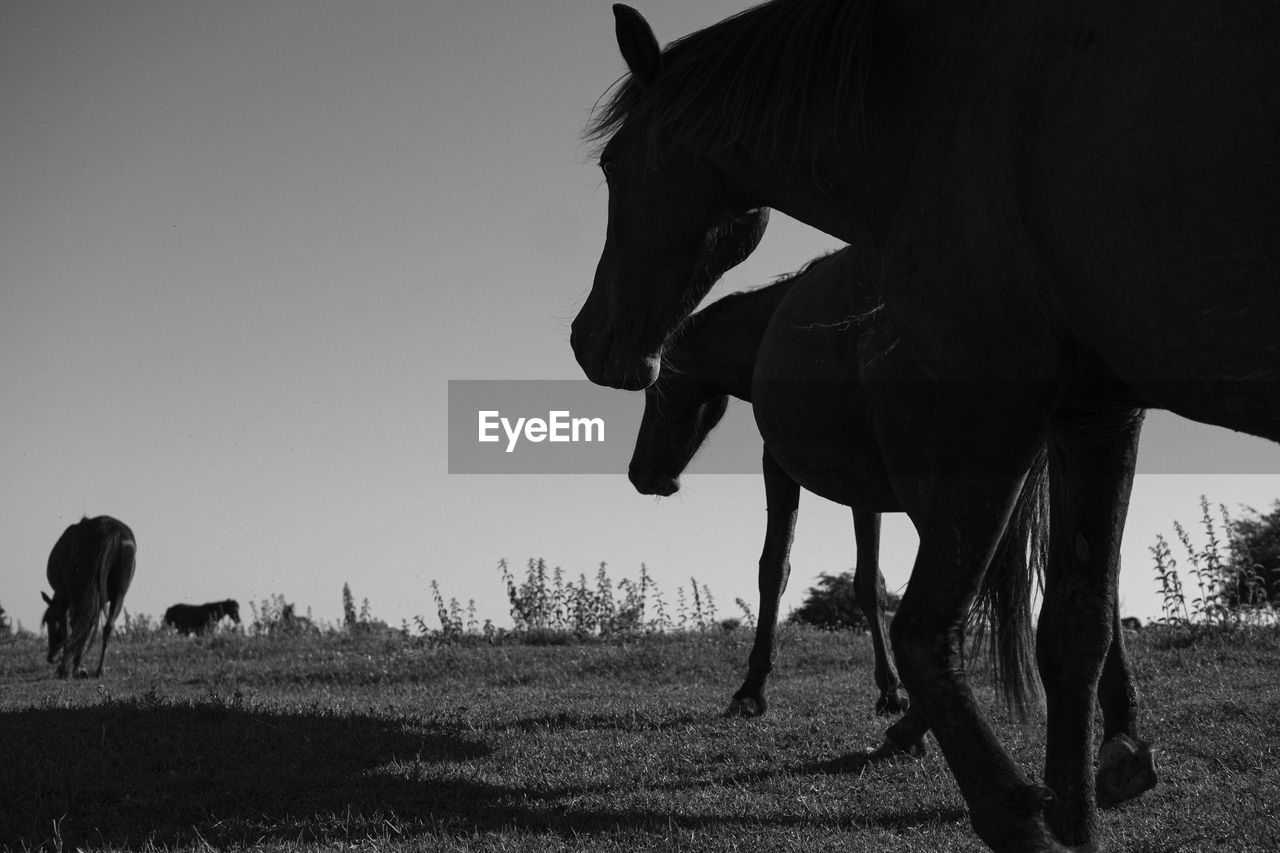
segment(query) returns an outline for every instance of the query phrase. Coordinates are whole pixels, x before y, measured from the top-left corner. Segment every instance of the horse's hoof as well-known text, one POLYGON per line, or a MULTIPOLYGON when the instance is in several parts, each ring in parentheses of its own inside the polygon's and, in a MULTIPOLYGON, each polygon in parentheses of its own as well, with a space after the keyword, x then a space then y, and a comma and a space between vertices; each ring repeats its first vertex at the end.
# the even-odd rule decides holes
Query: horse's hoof
POLYGON ((875 712, 877 716, 887 716, 904 713, 909 709, 909 697, 897 690, 893 691, 881 694, 875 706, 875 712))
POLYGON ((75 670, 74 677, 76 679, 87 679, 89 676, 88 672, 85 669, 82 668, 75 670))
POLYGON ((763 715, 767 709, 767 705, 762 698, 750 697, 734 697, 725 713, 726 717, 755 717, 763 715))
POLYGON ((1134 740, 1120 733, 1108 740, 1100 749, 1098 766, 1095 781, 1097 803, 1100 808, 1110 808, 1137 797, 1156 785, 1157 776, 1154 751, 1144 742, 1134 740))
POLYGON ((886 739, 879 747, 865 751, 864 757, 868 763, 878 763, 888 761, 895 761, 908 758, 915 759, 924 757, 927 752, 923 739, 918 740, 905 746, 897 743, 890 738, 886 739))

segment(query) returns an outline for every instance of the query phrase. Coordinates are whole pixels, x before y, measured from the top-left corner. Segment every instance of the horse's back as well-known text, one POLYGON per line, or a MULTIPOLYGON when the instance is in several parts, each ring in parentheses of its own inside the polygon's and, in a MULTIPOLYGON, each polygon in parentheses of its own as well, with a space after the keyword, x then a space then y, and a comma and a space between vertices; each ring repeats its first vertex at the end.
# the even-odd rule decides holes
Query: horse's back
POLYGON ((1125 40, 1098 38, 1092 63, 1083 61, 1072 95, 1042 136, 1041 151, 1054 152, 1057 180, 1043 182, 1054 192, 1042 209, 1075 211, 1051 236, 1055 255, 1082 259, 1079 277, 1061 284, 1076 300, 1068 320, 1121 377, 1152 397, 1198 390, 1197 384, 1237 380, 1280 380, 1276 327, 1280 322, 1280 96, 1280 4, 1251 2, 1185 2, 1154 10, 1134 23, 1125 40), (1163 339, 1166 344, 1156 350, 1144 342, 1163 339), (1064 139, 1071 156, 1061 156, 1064 139))
POLYGON ((1019 42, 1010 31, 983 35, 939 100, 943 116, 922 144, 888 254, 886 299, 914 354, 931 375, 1056 382, 1076 373, 1083 359, 1130 391, 1132 404, 1168 408, 1195 419, 1280 438, 1280 172, 1280 3, 1185 1, 1168 4, 1137 2, 1058 7, 1055 13, 1023 17, 1040 30, 1019 42))
POLYGON ((99 555, 103 548, 116 546, 117 550, 111 569, 118 576, 127 575, 124 581, 126 586, 132 575, 136 542, 132 530, 122 522, 109 516, 100 516, 92 518, 85 517, 65 529, 51 550, 46 571, 48 581, 55 592, 69 593, 80 588, 92 579, 99 555))

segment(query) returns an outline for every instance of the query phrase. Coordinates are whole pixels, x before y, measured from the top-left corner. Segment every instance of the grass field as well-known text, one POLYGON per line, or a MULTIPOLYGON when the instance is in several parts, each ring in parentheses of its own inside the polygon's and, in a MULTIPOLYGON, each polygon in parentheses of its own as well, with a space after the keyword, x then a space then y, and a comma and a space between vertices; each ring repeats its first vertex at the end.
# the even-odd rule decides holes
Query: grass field
MULTIPOLYGON (((230 632, 200 639, 158 636, 120 640, 109 653, 107 676, 99 681, 56 681, 37 639, 28 637, 0 646, 0 845, 11 849, 96 850, 320 849, 533 851, 598 850, 979 851, 957 790, 939 754, 855 771, 844 757, 878 743, 886 721, 872 716, 869 639, 786 627, 766 717, 747 721, 720 716, 743 671, 751 634, 745 630, 647 637, 628 642, 557 645, 438 643, 335 633, 297 637, 250 637, 230 632)), ((1147 630, 1130 642, 1145 701, 1145 733, 1158 747, 1161 784, 1138 801, 1103 815, 1105 839, 1111 851, 1280 850, 1280 631, 1272 628, 1209 635, 1147 630)), ((1038 777, 1042 759, 1041 720, 1019 725, 1000 717, 1000 735, 1029 773, 1038 777)), ((979 672, 982 696, 996 705, 979 672)))

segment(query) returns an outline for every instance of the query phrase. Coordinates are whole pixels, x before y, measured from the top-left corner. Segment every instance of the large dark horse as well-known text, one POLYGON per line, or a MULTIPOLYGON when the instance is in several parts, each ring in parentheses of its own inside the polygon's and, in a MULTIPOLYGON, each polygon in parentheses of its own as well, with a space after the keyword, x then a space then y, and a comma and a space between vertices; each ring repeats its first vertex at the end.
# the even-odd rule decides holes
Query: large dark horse
MULTIPOLYGON (((854 576, 855 596, 868 624, 875 652, 876 712, 883 714, 904 711, 908 704, 890 657, 884 615, 884 581, 879 568, 880 512, 901 512, 872 435, 850 442, 850 423, 866 422, 865 400, 849 351, 856 346, 860 330, 848 319, 865 283, 854 289, 855 253, 849 248, 818 260, 796 274, 763 288, 728 296, 692 316, 665 349, 662 376, 646 390, 646 404, 629 470, 630 482, 643 494, 671 495, 679 489, 679 477, 724 414, 730 396, 752 403, 760 429, 775 440, 765 443, 762 462, 767 512, 765 540, 759 563, 760 613, 746 678, 732 699, 728 713, 752 716, 766 711, 765 683, 773 665, 779 601, 786 585, 801 487, 852 509, 857 552, 854 576), (797 410, 812 411, 813 417, 795 417, 797 410), (834 395, 844 406, 826 404, 834 395)), ((1007 535, 1017 546, 1001 550, 1001 563, 987 574, 981 611, 996 610, 1002 618, 990 620, 1006 635, 994 645, 996 669, 1003 674, 1011 705, 1024 706, 1028 694, 1030 573, 1024 564, 1028 554, 1039 562, 1043 549, 1038 539, 1044 481, 1039 475, 1030 481, 1007 535)))
POLYGON ((106 515, 91 519, 86 518, 68 527, 53 546, 47 565, 47 579, 54 593, 52 598, 42 592, 42 597, 48 606, 42 620, 48 630, 49 643, 48 662, 58 661, 57 675, 64 677, 71 671, 79 678, 88 675, 81 665, 82 654, 91 647, 101 616, 105 610, 100 656, 95 676, 103 674, 106 649, 134 573, 137 542, 129 526, 106 515))
POLYGON ((176 604, 166 610, 163 621, 165 625, 171 626, 184 635, 202 635, 214 629, 224 617, 229 617, 234 624, 240 625, 239 607, 238 602, 231 599, 206 603, 201 605, 176 604))
MULTIPOLYGON (((593 123, 609 188, 609 224, 592 291, 573 325, 571 343, 588 377, 615 387, 644 388, 657 376, 663 345, 720 273, 754 249, 772 207, 866 250, 879 292, 872 332, 864 336, 856 356, 868 389, 875 433, 895 492, 921 535, 920 551, 892 633, 897 662, 915 708, 934 730, 983 840, 999 851, 1049 851, 1096 841, 1092 700, 1104 670, 1122 664, 1123 645, 1114 641, 1119 551, 1143 409, 1164 408, 1196 420, 1280 441, 1280 126, 1280 5, 1239 0, 1129 0, 1117 3, 952 3, 891 0, 774 0, 660 49, 648 25, 633 9, 615 6, 619 44, 630 70, 593 123), (1052 540, 1036 647, 1047 704, 1046 788, 1030 783, 994 737, 958 665, 960 628, 1036 451, 1049 442, 1052 540)), ((1128 726, 1106 720, 1104 756, 1128 726)))

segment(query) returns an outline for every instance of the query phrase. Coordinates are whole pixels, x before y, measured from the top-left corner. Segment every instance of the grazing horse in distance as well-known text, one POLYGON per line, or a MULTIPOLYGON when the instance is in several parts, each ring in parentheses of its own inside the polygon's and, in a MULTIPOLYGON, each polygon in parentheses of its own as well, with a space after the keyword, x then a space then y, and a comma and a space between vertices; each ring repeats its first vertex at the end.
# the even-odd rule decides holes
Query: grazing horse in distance
POLYGON ((107 515, 85 519, 68 527, 55 543, 48 560, 47 579, 54 592, 52 597, 42 592, 42 598, 48 606, 41 622, 47 626, 49 639, 48 663, 58 659, 57 674, 65 678, 70 670, 78 678, 88 675, 81 665, 82 654, 91 647, 100 617, 105 610, 106 617, 102 630, 101 652, 95 676, 100 677, 103 673, 106 649, 135 570, 136 541, 130 527, 107 515))
POLYGON ((629 69, 590 126, 609 189, 609 221, 591 292, 571 328, 571 347, 589 379, 615 388, 644 389, 658 377, 664 344, 722 271, 755 248, 766 208, 777 209, 868 252, 876 284, 878 328, 856 355, 872 397, 873 425, 893 486, 922 538, 912 576, 891 630, 896 658, 912 704, 932 726, 980 837, 995 850, 1050 853, 1097 844, 1099 783, 1112 777, 1115 732, 1105 720, 1098 776, 1093 774, 1094 700, 1123 649, 1114 639, 1120 549, 1143 415, 1151 407, 1280 442, 1280 124, 1280 5, 1246 0, 1135 0, 1123 3, 901 3, 888 0, 772 0, 661 48, 645 20, 628 6, 614 6, 617 42, 629 69), (1047 711, 1043 781, 1030 779, 998 741, 963 672, 959 629, 1037 451, 1048 442, 1052 532, 1036 648, 1047 711))
POLYGON ((289 603, 283 606, 278 618, 269 624, 269 634, 284 634, 289 635, 310 633, 316 630, 311 618, 296 615, 294 604, 289 603))
POLYGON ((177 604, 167 609, 164 615, 164 624, 172 626, 183 635, 202 635, 214 629, 224 617, 229 617, 234 624, 240 625, 239 607, 238 602, 231 599, 207 603, 201 605, 177 604))

